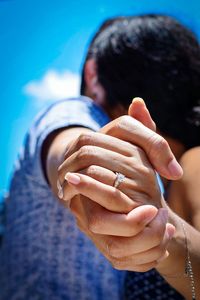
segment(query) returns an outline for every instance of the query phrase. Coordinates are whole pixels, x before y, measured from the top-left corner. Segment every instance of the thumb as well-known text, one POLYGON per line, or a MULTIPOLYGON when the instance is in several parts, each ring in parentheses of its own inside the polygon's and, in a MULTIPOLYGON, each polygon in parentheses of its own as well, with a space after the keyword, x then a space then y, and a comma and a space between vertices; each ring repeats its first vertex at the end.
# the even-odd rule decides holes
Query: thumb
POLYGON ((153 120, 152 119, 150 114, 147 108, 143 99, 138 97, 137 97, 133 99, 132 102, 129 107, 128 112, 129 116, 130 116, 141 122, 144 125, 150 129, 154 131, 156 131, 156 126, 153 120))

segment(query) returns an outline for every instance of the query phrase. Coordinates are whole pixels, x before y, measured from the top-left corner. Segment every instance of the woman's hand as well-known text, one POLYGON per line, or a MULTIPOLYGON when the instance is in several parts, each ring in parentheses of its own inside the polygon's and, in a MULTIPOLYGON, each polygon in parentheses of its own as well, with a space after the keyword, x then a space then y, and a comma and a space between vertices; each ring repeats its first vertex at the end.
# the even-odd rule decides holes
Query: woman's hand
POLYGON ((91 188, 91 177, 78 173, 67 173, 68 185, 77 192, 78 196, 74 197, 70 204, 70 208, 76 219, 78 227, 93 241, 95 245, 104 255, 116 269, 125 270, 130 270, 143 272, 155 267, 164 259, 168 256, 167 247, 174 233, 174 227, 167 223, 168 213, 164 208, 158 209, 154 206, 150 205, 143 205, 135 208, 128 213, 116 213, 104 208, 106 199, 110 200, 111 209, 114 210, 111 206, 116 206, 119 201, 126 202, 125 195, 121 194, 121 200, 115 191, 112 195, 106 189, 102 189, 100 181, 96 181, 95 185, 95 189, 91 188), (94 195, 91 195, 90 187, 93 191, 94 195), (84 189, 84 196, 81 195, 84 189), (95 199, 96 195, 99 199, 95 199), (91 197, 92 201, 87 197, 91 197))

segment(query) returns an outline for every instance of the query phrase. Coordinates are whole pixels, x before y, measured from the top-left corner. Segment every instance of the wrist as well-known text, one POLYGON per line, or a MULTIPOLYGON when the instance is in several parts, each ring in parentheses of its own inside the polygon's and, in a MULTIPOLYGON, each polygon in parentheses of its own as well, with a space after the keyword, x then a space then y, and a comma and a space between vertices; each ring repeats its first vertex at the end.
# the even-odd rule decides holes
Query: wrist
POLYGON ((178 216, 170 209, 166 203, 162 206, 168 209, 169 216, 168 219, 168 223, 172 224, 175 228, 175 232, 174 235, 170 241, 168 245, 167 250, 169 252, 169 256, 164 260, 159 263, 156 268, 159 273, 164 274, 167 276, 184 276, 185 268, 184 270, 185 266, 186 252, 184 256, 183 253, 186 251, 185 246, 185 236, 183 230, 182 223, 182 219, 178 216))
POLYGON ((187 295, 193 299, 196 299, 196 294, 198 293, 197 288, 195 284, 195 277, 194 273, 196 266, 192 262, 192 253, 191 244, 189 238, 189 227, 187 223, 183 220, 174 214, 171 217, 177 225, 177 230, 168 249, 169 255, 167 259, 160 262, 156 269, 160 274, 162 276, 171 284, 177 282, 180 287, 180 290, 184 290, 187 295), (181 288, 180 282, 184 285, 181 288))

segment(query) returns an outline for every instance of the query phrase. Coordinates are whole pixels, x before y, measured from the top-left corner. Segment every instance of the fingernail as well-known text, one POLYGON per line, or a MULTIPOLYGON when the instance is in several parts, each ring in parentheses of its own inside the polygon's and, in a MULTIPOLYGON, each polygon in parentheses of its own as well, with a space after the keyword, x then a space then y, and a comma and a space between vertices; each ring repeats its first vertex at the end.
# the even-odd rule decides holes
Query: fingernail
POLYGON ((61 200, 63 197, 63 190, 59 180, 57 180, 57 186, 58 192, 58 196, 61 200))
POLYGON ((65 178, 68 182, 72 184, 77 185, 80 183, 80 177, 78 175, 68 172, 67 174, 66 172, 65 178))
POLYGON ((62 187, 59 180, 57 180, 57 188, 59 191, 62 187))
POLYGON ((173 239, 172 238, 174 235, 176 230, 175 227, 171 224, 169 224, 167 228, 167 233, 169 237, 169 239, 173 239))
POLYGON ((175 177, 181 177, 183 175, 183 171, 181 167, 178 163, 175 158, 173 158, 168 165, 168 169, 171 175, 175 177))
POLYGON ((143 103, 143 104, 146 108, 146 105, 143 99, 139 97, 134 97, 132 101, 132 103, 136 101, 138 101, 142 103, 143 103))
POLYGON ((61 199, 63 199, 63 195, 64 197, 62 186, 58 191, 58 197, 61 199))

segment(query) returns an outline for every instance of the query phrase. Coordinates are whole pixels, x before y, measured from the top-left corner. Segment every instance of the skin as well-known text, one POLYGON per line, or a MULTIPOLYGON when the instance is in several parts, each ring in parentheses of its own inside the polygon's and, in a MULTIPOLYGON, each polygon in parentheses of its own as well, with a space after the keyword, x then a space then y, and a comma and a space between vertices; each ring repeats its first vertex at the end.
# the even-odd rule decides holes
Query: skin
POLYGON ((185 171, 182 177, 179 181, 173 183, 170 189, 169 194, 169 204, 172 209, 180 216, 186 220, 186 221, 200 231, 200 204, 199 197, 200 175, 200 171, 199 167, 200 163, 200 147, 196 147, 187 151, 181 158, 180 163, 185 171), (185 205, 181 205, 182 200, 185 205))
MULTIPOLYGON (((47 163, 47 176, 55 194, 57 194, 57 187, 56 183, 58 178, 63 187, 63 193, 61 201, 72 201, 69 206, 77 221, 79 228, 90 237, 96 246, 112 264, 116 268, 121 270, 146 271, 154 267, 165 277, 167 281, 188 299, 192 296, 188 278, 183 277, 185 261, 185 237, 181 223, 185 221, 179 218, 166 204, 159 190, 155 176, 154 168, 164 177, 168 179, 177 179, 181 177, 182 171, 175 159, 166 140, 153 131, 155 126, 143 102, 136 100, 129 109, 129 114, 140 121, 135 120, 130 117, 124 116, 113 121, 103 128, 100 133, 94 133, 84 128, 73 128, 64 130, 55 137, 48 150, 47 163), (116 176, 114 171, 118 171, 126 175, 126 181, 116 189, 113 185, 116 176), (134 110, 136 115, 131 115, 134 110), (60 164, 58 174, 57 169, 60 164)), ((200 256, 199 252, 200 234, 196 229, 185 222, 186 229, 196 282, 200 275, 200 256)), ((196 285, 197 300, 200 296, 199 287, 196 285)), ((170 198, 173 203, 173 193, 170 198)))
MULTIPOLYGON (((144 203, 144 199, 146 198, 145 204, 152 202, 152 198, 156 206, 161 207, 162 197, 159 191, 154 171, 141 149, 111 136, 106 137, 105 135, 92 133, 88 133, 81 134, 71 146, 65 156, 69 156, 59 168, 59 179, 63 187, 65 200, 69 200, 73 197, 70 207, 77 219, 78 226, 87 234, 116 268, 124 268, 124 260, 121 262, 111 254, 116 251, 115 247, 108 246, 113 243, 114 239, 103 235, 119 235, 116 231, 116 224, 120 225, 120 237, 132 237, 142 232, 138 239, 137 261, 132 268, 138 271, 145 271, 154 267, 157 261, 167 256, 166 247, 174 232, 174 227, 167 223, 168 214, 166 209, 156 209, 156 207, 151 205, 139 206, 144 203), (123 192, 99 181, 102 177, 105 183, 108 180, 113 183, 115 176, 113 172, 105 169, 115 169, 121 164, 119 163, 112 164, 108 167, 108 163, 115 161, 116 152, 110 150, 110 156, 105 155, 105 147, 109 148, 112 144, 112 150, 117 150, 122 153, 126 150, 126 156, 121 154, 120 159, 126 158, 123 168, 128 166, 130 161, 134 167, 128 169, 130 181, 125 184, 123 192), (69 191, 70 186, 63 182, 65 173, 78 169, 82 169, 81 182, 78 186, 78 190, 71 185, 71 191, 69 191), (101 154, 91 156, 90 151, 84 144, 89 140, 92 145, 102 144, 103 148, 99 147, 101 154), (131 171, 135 171, 136 174, 143 174, 135 184, 131 177, 131 171), (95 167, 86 168, 87 164, 91 162, 92 159, 95 167), (148 235, 152 237, 145 243, 144 241, 148 235), (152 189, 149 189, 149 179, 152 183, 152 189), (112 212, 125 212, 122 214, 116 214, 112 212), (148 223, 150 229, 144 230, 148 223), (81 151, 73 151, 80 147, 81 151), (128 197, 125 193, 129 194, 132 198, 128 197), (136 190, 133 195, 134 185, 136 190), (72 151, 75 155, 69 155, 72 151), (107 157, 103 161, 102 157, 107 157), (99 234, 101 234, 101 238, 99 240, 99 234), (146 193, 148 189, 150 194, 146 193), (144 184, 146 178, 146 186, 144 184)), ((70 129, 63 133, 59 134, 50 148, 47 165, 51 165, 52 152, 60 151, 61 139, 69 138, 68 134, 74 135, 76 130, 70 129)), ((169 148, 167 143, 163 143, 167 157, 161 156, 164 162, 174 161, 174 157, 169 148)), ((171 173, 161 165, 157 163, 158 155, 152 155, 152 162, 167 173, 171 173)), ((119 125, 120 121, 125 122, 123 117, 111 124, 113 129, 119 125)), ((55 182, 55 178, 51 177, 56 172, 48 172, 50 182, 55 182)), ((157 134, 153 132, 149 131, 150 135, 155 135, 155 140, 159 141, 158 145, 160 145, 160 136, 157 140, 157 134)), ((143 144, 149 152, 148 143, 143 144)), ((137 122, 137 126, 143 126, 141 123, 137 122)), ((130 263, 127 259, 126 269, 130 263)), ((129 123, 134 120, 128 117, 129 123)), ((145 141, 149 137, 143 137, 145 141)), ((128 252, 126 256, 131 256, 128 252)))

